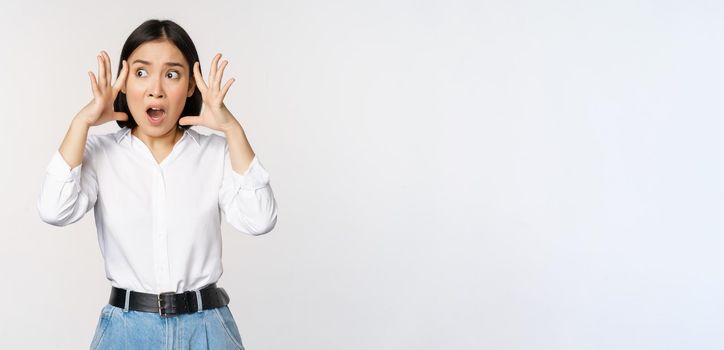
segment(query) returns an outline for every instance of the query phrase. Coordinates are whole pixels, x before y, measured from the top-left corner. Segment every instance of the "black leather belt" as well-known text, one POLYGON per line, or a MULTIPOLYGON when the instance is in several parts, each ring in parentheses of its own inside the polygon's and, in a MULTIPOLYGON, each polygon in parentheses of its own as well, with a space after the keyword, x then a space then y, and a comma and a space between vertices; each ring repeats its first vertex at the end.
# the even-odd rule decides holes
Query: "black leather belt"
MULTIPOLYGON (((223 288, 217 288, 215 282, 197 291, 187 291, 183 293, 179 293, 167 292, 159 294, 153 294, 131 291, 129 292, 128 309, 136 311, 159 313, 162 317, 169 317, 177 315, 196 312, 201 310, 217 308, 228 304, 230 300, 229 296, 223 288)), ((126 308, 126 298, 127 290, 122 288, 112 287, 109 303, 114 306, 121 308, 126 308)))

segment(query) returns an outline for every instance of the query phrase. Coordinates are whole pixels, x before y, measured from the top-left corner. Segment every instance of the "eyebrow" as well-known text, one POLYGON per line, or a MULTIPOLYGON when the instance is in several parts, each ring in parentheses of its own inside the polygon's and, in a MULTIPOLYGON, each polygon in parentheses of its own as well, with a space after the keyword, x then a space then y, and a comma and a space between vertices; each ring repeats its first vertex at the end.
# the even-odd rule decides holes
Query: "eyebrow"
MULTIPOLYGON (((167 62, 163 65, 170 66, 175 66, 182 67, 183 69, 183 65, 181 63, 175 62, 167 62)), ((151 65, 151 63, 147 61, 139 59, 137 59, 133 61, 132 64, 139 63, 147 65, 151 65)))

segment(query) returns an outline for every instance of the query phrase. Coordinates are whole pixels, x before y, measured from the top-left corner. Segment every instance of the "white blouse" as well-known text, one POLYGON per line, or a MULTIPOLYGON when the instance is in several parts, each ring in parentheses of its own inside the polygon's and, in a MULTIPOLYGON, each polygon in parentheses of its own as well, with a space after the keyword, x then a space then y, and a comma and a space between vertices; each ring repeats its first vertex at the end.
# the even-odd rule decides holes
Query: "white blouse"
POLYGON ((258 236, 271 231, 276 224, 277 206, 269 181, 269 175, 256 156, 244 174, 238 174, 231 166, 226 138, 216 134, 204 135, 189 128, 164 160, 158 164, 147 146, 126 127, 116 132, 102 135, 88 134, 83 162, 72 170, 57 149, 48 165, 36 206, 42 221, 55 226, 63 226, 77 222, 93 207, 99 245, 105 264, 106 276, 112 286, 146 293, 181 292, 198 289, 217 281, 223 273, 222 262, 221 216, 239 232, 258 236))

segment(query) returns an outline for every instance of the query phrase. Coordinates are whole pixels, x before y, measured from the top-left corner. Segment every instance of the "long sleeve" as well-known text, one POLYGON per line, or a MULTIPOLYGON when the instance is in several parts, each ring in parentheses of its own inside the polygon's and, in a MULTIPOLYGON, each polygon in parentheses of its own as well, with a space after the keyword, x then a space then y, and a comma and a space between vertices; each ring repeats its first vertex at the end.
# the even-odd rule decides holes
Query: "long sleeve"
POLYGON ((92 148, 87 141, 83 162, 77 166, 71 169, 58 150, 56 150, 47 166, 46 171, 37 202, 37 208, 42 221, 55 226, 63 226, 71 224, 81 219, 96 203, 98 186, 96 174, 89 160, 92 155, 92 148))
POLYGON ((252 235, 260 235, 271 231, 277 223, 277 204, 270 183, 269 175, 256 156, 252 160, 248 169, 242 174, 238 174, 231 166, 228 150, 228 144, 226 144, 224 166, 222 183, 219 194, 219 204, 226 221, 240 232, 252 235))

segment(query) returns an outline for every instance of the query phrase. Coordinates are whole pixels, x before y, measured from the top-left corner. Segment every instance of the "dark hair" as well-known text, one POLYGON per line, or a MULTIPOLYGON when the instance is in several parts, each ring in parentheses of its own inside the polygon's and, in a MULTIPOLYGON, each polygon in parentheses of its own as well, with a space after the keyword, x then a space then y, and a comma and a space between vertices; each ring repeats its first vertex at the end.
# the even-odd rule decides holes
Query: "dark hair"
MULTIPOLYGON (((117 77, 120 75, 123 60, 127 60, 133 51, 143 43, 160 39, 166 39, 175 45, 181 52, 185 58, 190 68, 190 79, 194 79, 193 67, 195 62, 199 60, 197 51, 193 42, 185 30, 173 21, 169 20, 165 20, 149 19, 136 28, 129 36, 124 43, 119 61, 117 77)), ((127 121, 116 121, 121 128, 125 127, 134 128, 137 124, 132 115, 128 107, 125 93, 119 91, 114 103, 114 108, 116 112, 125 112, 129 117, 127 121)), ((202 98, 199 88, 195 87, 193 95, 186 98, 185 104, 181 116, 194 116, 199 115, 202 105, 202 98)), ((177 125, 187 130, 192 125, 177 125)))

